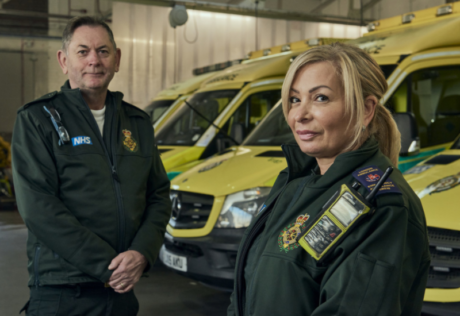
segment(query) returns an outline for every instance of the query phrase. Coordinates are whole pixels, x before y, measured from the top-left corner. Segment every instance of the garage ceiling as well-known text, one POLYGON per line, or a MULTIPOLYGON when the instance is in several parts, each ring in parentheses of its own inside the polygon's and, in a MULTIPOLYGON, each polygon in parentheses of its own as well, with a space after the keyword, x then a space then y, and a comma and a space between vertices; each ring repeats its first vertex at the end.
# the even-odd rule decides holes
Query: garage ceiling
POLYGON ((181 0, 174 1, 170 0, 118 0, 116 1, 163 6, 172 6, 175 4, 185 5, 189 9, 246 15, 278 19, 308 21, 336 23, 355 25, 364 25, 371 21, 371 19, 366 19, 366 13, 382 0, 278 0, 215 0, 203 1, 181 0))

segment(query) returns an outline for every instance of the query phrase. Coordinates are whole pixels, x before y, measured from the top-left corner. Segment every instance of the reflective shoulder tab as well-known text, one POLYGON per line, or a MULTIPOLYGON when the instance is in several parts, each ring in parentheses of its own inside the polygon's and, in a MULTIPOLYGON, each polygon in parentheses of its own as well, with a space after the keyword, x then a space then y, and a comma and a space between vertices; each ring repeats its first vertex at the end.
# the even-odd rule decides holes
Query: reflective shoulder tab
MULTIPOLYGON (((363 186, 367 188, 368 191, 372 191, 375 186, 380 178, 384 173, 384 172, 374 165, 373 165, 358 169, 353 172, 353 177, 359 181, 363 186)), ((390 176, 382 186, 376 196, 387 193, 402 194, 396 184, 392 181, 390 176)))

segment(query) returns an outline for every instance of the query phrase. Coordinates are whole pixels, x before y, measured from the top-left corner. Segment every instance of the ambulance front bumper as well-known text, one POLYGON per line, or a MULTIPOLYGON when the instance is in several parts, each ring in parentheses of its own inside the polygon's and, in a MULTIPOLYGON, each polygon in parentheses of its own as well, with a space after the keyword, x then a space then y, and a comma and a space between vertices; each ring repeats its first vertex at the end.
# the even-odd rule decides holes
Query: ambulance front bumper
POLYGON ((190 278, 211 287, 226 291, 232 291, 237 251, 245 229, 214 229, 208 236, 195 238, 179 238, 166 234, 164 244, 160 254, 160 258, 161 262, 179 274, 190 278))

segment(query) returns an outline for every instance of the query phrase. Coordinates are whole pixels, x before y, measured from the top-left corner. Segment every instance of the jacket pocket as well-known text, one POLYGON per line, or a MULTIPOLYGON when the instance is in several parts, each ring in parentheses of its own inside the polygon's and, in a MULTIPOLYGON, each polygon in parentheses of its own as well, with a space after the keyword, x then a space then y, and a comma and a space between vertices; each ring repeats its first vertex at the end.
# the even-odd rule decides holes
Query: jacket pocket
POLYGON ((33 265, 34 273, 34 284, 37 288, 39 285, 39 261, 41 248, 40 245, 37 245, 37 247, 35 249, 33 265))
POLYGON ((373 258, 362 253, 359 253, 356 262, 355 266, 339 310, 339 315, 352 315, 357 316, 378 315, 381 306, 386 294, 387 285, 390 279, 394 266, 385 262, 373 258))

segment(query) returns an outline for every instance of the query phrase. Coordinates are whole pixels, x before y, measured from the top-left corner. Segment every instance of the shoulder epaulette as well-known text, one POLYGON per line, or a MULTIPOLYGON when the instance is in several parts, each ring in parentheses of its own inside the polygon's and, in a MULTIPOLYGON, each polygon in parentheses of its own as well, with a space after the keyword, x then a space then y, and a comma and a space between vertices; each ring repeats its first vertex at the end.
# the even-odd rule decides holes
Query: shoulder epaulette
MULTIPOLYGON (((353 177, 361 183, 368 191, 372 191, 375 185, 384 173, 384 172, 374 165, 372 165, 353 171, 353 177)), ((386 194, 387 193, 391 193, 402 194, 400 190, 394 182, 389 177, 382 186, 379 191, 376 195, 386 194)))
POLYGON ((38 104, 44 101, 49 100, 55 97, 58 93, 57 91, 54 91, 47 94, 26 104, 18 110, 18 113, 26 109, 30 106, 36 104, 38 104))

